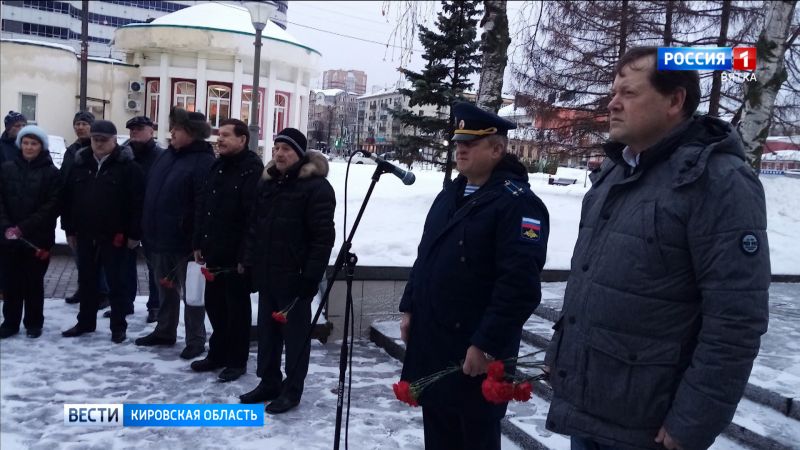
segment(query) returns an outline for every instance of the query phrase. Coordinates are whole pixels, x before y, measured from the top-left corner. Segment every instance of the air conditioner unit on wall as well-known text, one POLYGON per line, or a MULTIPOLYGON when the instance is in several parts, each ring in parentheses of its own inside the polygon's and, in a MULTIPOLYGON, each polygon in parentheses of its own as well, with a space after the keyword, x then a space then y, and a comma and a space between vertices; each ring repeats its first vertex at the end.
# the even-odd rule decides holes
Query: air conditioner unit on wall
POLYGON ((144 92, 145 86, 144 82, 140 80, 134 80, 129 82, 128 88, 128 92, 131 93, 140 93, 144 92))
POLYGON ((129 111, 133 111, 137 112, 141 110, 142 108, 142 104, 141 102, 136 100, 128 99, 126 103, 126 110, 129 111))

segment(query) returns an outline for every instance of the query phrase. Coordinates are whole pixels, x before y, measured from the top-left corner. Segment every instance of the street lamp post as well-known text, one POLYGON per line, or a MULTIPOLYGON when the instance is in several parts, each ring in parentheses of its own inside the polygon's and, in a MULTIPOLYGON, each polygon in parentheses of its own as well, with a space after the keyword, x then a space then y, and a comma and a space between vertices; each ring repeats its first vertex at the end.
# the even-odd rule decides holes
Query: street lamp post
POLYGON ((251 20, 256 32, 254 45, 255 49, 254 58, 253 81, 251 96, 251 111, 249 119, 250 149, 257 152, 259 137, 259 92, 260 70, 262 39, 262 33, 266 26, 270 18, 277 8, 277 4, 273 1, 248 1, 243 3, 251 15, 251 20))

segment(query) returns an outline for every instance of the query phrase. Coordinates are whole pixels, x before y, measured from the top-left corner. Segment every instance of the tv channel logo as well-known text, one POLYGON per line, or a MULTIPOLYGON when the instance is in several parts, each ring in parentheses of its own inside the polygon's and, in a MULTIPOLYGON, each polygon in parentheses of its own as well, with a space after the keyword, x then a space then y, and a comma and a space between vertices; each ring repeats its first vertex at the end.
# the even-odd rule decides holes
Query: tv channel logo
POLYGON ((70 426, 111 427, 264 427, 264 405, 216 404, 64 404, 64 424, 70 426))
POLYGON ((695 70, 728 71, 734 70, 745 71, 754 71, 756 67, 756 49, 751 47, 739 47, 735 48, 725 47, 659 47, 658 52, 658 70, 695 70))
POLYGON ((64 425, 73 426, 123 426, 123 404, 64 404, 64 425))
POLYGON ((743 71, 755 71, 756 67, 756 47, 737 47, 732 49, 732 54, 733 56, 732 61, 733 69, 743 71))

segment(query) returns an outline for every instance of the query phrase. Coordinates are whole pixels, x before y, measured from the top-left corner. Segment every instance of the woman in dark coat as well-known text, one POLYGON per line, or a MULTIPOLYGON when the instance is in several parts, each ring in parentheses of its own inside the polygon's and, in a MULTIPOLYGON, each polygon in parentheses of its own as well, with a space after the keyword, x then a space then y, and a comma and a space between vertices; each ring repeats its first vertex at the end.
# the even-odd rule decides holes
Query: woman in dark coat
POLYGON ((56 222, 62 179, 49 154, 47 134, 41 128, 31 125, 25 127, 18 133, 16 142, 21 151, 15 158, 5 162, 0 167, 0 229, 4 233, 0 238, 0 252, 6 272, 6 282, 3 306, 3 321, 0 327, 0 338, 6 338, 18 333, 24 305, 25 316, 23 321, 29 338, 38 338, 41 334, 43 325, 44 279, 49 263, 49 251, 54 244, 56 222))

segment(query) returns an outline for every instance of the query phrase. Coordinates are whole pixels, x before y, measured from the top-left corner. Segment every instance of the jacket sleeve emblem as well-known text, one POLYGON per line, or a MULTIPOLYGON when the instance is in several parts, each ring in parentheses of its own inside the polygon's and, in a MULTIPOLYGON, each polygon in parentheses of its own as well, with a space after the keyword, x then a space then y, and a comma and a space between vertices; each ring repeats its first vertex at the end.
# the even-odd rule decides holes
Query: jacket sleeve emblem
POLYGON ((521 224, 521 236, 520 236, 523 240, 536 242, 540 240, 541 230, 541 221, 533 218, 526 217, 522 217, 521 224))

